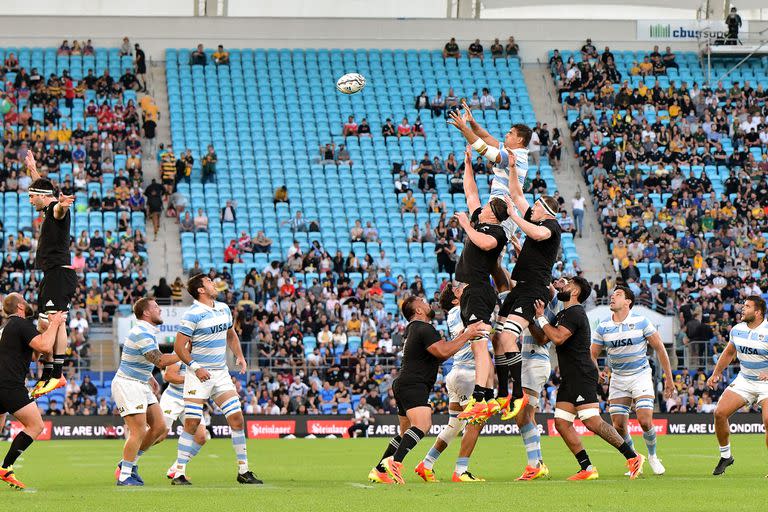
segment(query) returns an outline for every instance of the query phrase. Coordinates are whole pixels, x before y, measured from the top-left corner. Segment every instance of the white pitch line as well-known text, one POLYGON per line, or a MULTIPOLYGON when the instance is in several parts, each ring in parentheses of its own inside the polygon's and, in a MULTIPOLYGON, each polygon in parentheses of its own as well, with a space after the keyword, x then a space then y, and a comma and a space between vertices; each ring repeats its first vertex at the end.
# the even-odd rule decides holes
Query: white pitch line
POLYGON ((373 486, 355 482, 348 482, 348 484, 352 487, 364 489, 373 489, 373 486))

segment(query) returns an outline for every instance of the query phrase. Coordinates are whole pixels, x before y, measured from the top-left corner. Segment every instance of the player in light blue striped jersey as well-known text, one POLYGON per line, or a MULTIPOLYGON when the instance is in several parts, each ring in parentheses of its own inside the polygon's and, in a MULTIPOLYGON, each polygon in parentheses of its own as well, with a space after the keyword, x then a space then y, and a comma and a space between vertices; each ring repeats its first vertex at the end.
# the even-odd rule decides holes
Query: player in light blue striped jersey
POLYGON ((714 390, 722 377, 722 373, 736 357, 740 364, 740 371, 719 399, 715 411, 715 429, 720 451, 720 458, 712 475, 721 475, 733 462, 729 440, 730 433, 729 424, 729 417, 742 407, 757 404, 761 407, 766 436, 766 441, 768 445, 768 321, 766 321, 766 301, 759 296, 753 295, 744 300, 741 311, 741 322, 731 329, 728 344, 718 360, 712 374, 706 383, 714 390))
MULTIPOLYGON (((184 381, 187 368, 185 364, 181 362, 168 366, 163 373, 163 378, 168 384, 160 399, 160 407, 162 411, 166 426, 166 430, 165 435, 156 442, 162 441, 170 430, 175 421, 179 420, 182 425, 184 424, 184 409, 185 405, 183 397, 184 381)), ((195 446, 202 447, 210 437, 203 420, 201 421, 194 435, 195 446)), ((175 476, 176 460, 167 471, 166 476, 172 480, 175 476)), ((192 455, 195 456, 199 449, 196 449, 192 455)))
MULTIPOLYGON (((468 471, 469 460, 485 422, 468 424, 466 420, 459 420, 458 416, 471 398, 475 382, 475 358, 471 344, 465 344, 453 357, 453 364, 445 380, 449 401, 449 421, 446 427, 438 436, 434 444, 425 457, 416 468, 416 473, 427 482, 437 482, 433 468, 438 458, 456 436, 464 430, 459 452, 452 478, 453 482, 471 482, 484 481, 484 479, 476 477, 468 471)), ((465 327, 461 317, 460 299, 465 285, 460 283, 448 283, 440 294, 439 303, 442 309, 447 313, 448 339, 453 339, 459 336, 465 327)), ((493 386, 493 374, 487 383, 488 387, 493 386)))
MULTIPOLYGON (((656 453, 656 433, 653 421, 655 390, 652 373, 647 354, 649 345, 656 353, 664 374, 664 396, 669 399, 674 389, 674 383, 670 362, 662 340, 656 328, 648 318, 630 312, 635 302, 634 293, 627 286, 617 286, 610 298, 611 317, 600 322, 592 333, 591 357, 600 368, 597 361, 604 349, 607 355, 607 364, 611 370, 609 389, 609 409, 614 427, 630 446, 634 448, 628 422, 630 411, 634 404, 638 422, 643 432, 643 437, 648 450, 648 462, 655 474, 660 475, 664 473, 665 469, 656 453)), ((607 373, 603 372, 600 379, 605 379, 607 373)))
POLYGON ((158 326, 162 324, 161 309, 154 300, 147 298, 140 298, 133 307, 137 322, 124 341, 120 364, 111 386, 113 398, 127 428, 127 435, 123 450, 123 457, 118 465, 117 486, 140 486, 144 483, 138 473, 138 460, 143 453, 164 436, 166 431, 161 410, 150 383, 150 379, 155 380, 151 373, 155 366, 161 369, 178 361, 176 354, 162 354, 157 343, 158 326))
POLYGON ((255 477, 248 465, 244 419, 238 394, 232 382, 226 363, 227 347, 234 353, 240 372, 245 373, 247 367, 238 336, 234 329, 231 311, 227 305, 215 300, 218 293, 211 279, 202 273, 190 278, 186 289, 195 300, 193 304, 182 317, 174 346, 177 355, 188 368, 184 380, 183 396, 185 404, 184 415, 184 430, 180 436, 173 485, 192 485, 185 475, 187 463, 200 449, 200 444, 195 441, 194 437, 202 419, 204 403, 211 398, 223 413, 231 430, 232 442, 236 454, 238 471, 237 482, 244 484, 259 484, 264 483, 255 477))

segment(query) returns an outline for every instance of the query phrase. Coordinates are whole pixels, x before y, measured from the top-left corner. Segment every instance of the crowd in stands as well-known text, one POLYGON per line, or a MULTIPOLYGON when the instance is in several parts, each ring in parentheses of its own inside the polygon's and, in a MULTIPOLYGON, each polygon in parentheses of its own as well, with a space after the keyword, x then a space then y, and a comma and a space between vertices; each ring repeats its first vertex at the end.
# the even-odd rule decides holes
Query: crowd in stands
MULTIPOLYGON (((678 346, 686 346, 686 367, 697 369, 718 356, 725 346, 739 303, 745 296, 768 292, 765 253, 768 211, 768 116, 767 93, 761 86, 735 80, 727 90, 722 82, 710 85, 670 79, 667 87, 655 79, 678 67, 675 55, 668 46, 662 55, 656 46, 641 62, 632 64, 629 74, 641 77, 637 88, 618 73, 609 47, 599 54, 589 40, 581 50, 582 62, 563 62, 557 51, 550 61, 551 69, 561 91, 564 114, 569 117, 572 141, 588 184, 616 272, 633 288, 638 298, 654 305, 659 312, 679 313, 682 328, 678 346)), ((694 385, 679 391, 677 409, 695 409, 690 397, 703 395, 696 377, 694 385)))

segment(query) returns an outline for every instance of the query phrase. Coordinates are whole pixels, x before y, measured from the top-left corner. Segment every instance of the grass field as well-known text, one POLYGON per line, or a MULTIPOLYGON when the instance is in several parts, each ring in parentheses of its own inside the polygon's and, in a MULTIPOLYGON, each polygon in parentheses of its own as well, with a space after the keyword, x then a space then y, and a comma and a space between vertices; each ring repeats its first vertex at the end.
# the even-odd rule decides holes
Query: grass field
MULTIPOLYGON (((547 510, 674 511, 701 510, 753 511, 763 509, 768 492, 768 456, 762 435, 743 435, 731 437, 736 462, 722 478, 710 476, 718 457, 715 436, 659 437, 659 453, 667 468, 666 476, 653 476, 646 464, 646 475, 633 482, 624 477, 623 458, 606 444, 593 438, 584 438, 585 445, 602 477, 593 482, 567 482, 563 480, 579 468, 559 438, 543 438, 543 453, 552 473, 550 481, 513 482, 526 464, 520 437, 481 438, 469 469, 490 481, 477 484, 450 484, 458 442, 436 464, 437 476, 449 482, 427 485, 409 470, 405 486, 375 486, 366 482, 367 473, 386 445, 386 439, 249 440, 249 455, 253 471, 266 482, 264 486, 240 486, 235 482, 234 455, 229 440, 211 440, 187 468, 193 487, 172 487, 163 474, 176 455, 176 441, 167 441, 144 455, 139 466, 147 486, 140 488, 116 488, 113 473, 121 448, 121 441, 61 441, 36 443, 16 466, 18 477, 30 487, 25 493, 0 487, 0 502, 5 510, 46 511, 252 511, 259 510, 304 511, 413 510, 421 511, 476 510, 547 510)), ((435 438, 427 438, 406 458, 406 466, 414 467, 435 438)), ((4 454, 7 444, 2 444, 0 450, 4 454)))

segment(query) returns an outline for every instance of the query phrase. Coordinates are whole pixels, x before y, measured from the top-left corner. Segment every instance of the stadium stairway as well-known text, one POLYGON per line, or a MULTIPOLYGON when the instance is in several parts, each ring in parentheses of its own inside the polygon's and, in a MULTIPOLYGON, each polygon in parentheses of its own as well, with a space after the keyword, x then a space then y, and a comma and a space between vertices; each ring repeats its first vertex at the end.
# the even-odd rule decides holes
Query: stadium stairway
POLYGON ((546 64, 526 64, 522 69, 532 105, 538 119, 542 124, 546 122, 550 131, 556 128, 560 130, 563 146, 560 170, 553 173, 558 189, 565 200, 565 204, 568 214, 572 216, 571 201, 577 190, 581 192, 582 197, 588 198, 584 219, 584 237, 573 239, 580 258, 580 265, 584 272, 584 277, 591 282, 600 282, 606 275, 614 273, 601 240, 601 233, 596 211, 589 207, 591 200, 589 190, 585 187, 579 164, 570 142, 569 129, 560 109, 560 105, 556 99, 556 93, 546 64))
MULTIPOLYGON (((151 223, 148 218, 147 230, 148 250, 150 264, 148 270, 149 289, 155 285, 161 277, 165 277, 169 284, 178 276, 183 276, 179 225, 172 219, 162 214, 158 239, 154 242, 151 223)), ((146 151, 144 162, 146 187, 153 177, 161 183, 159 165, 156 158, 157 146, 160 142, 168 143, 171 139, 168 112, 169 112, 165 70, 164 62, 152 66, 148 69, 150 88, 150 92, 160 111, 155 142, 150 151, 146 151)), ((185 148, 174 148, 176 156, 185 148)))

